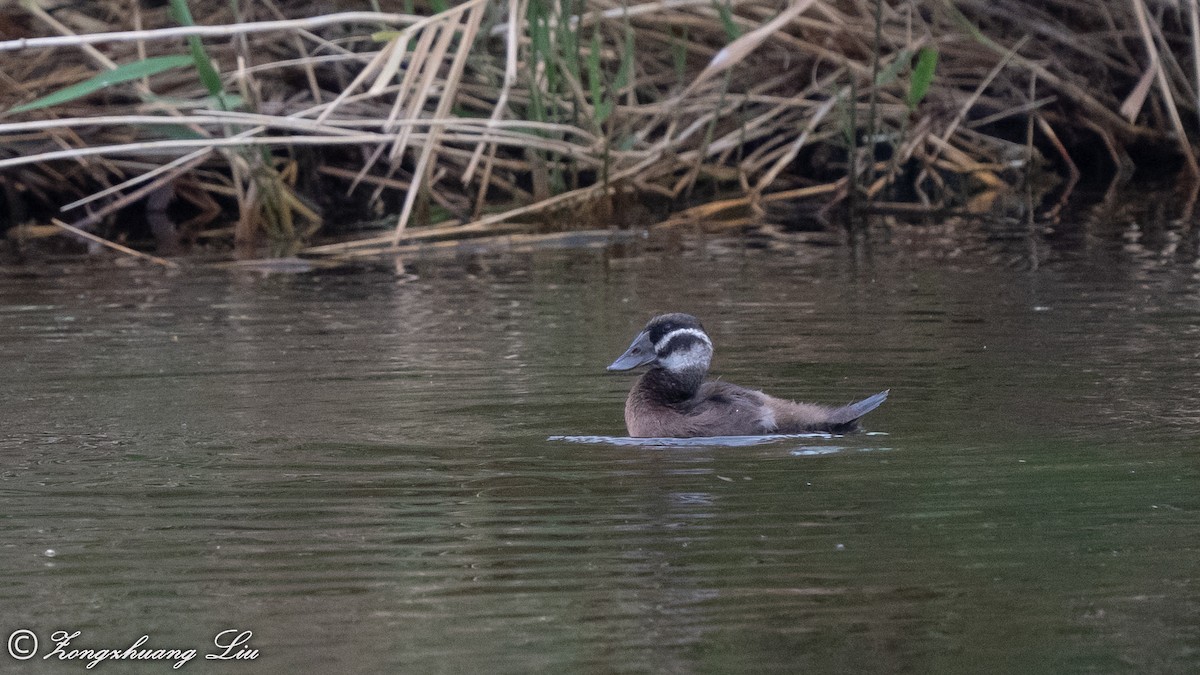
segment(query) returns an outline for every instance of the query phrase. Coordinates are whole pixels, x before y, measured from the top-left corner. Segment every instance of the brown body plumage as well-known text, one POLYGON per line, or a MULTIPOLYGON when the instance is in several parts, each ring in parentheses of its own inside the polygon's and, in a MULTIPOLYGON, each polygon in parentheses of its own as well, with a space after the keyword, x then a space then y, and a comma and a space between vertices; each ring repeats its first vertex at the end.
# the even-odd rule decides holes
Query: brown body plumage
POLYGON ((633 387, 626 402, 625 417, 628 433, 634 437, 688 437, 756 435, 812 432, 817 431, 840 433, 858 429, 858 420, 886 400, 888 390, 848 406, 832 407, 788 401, 730 383, 705 379, 711 359, 712 345, 698 320, 687 314, 667 314, 652 319, 623 355, 609 366, 609 370, 626 370, 642 365, 650 366, 633 387))

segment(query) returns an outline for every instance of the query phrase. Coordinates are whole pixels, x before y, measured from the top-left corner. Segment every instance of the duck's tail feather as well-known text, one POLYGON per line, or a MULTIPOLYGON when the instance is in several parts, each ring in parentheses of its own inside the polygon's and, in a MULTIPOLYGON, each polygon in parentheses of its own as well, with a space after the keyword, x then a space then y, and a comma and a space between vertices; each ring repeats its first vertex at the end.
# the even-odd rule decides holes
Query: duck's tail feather
POLYGON ((829 421, 832 425, 853 425, 863 416, 880 406, 888 397, 890 390, 886 390, 859 401, 847 405, 830 412, 829 421))

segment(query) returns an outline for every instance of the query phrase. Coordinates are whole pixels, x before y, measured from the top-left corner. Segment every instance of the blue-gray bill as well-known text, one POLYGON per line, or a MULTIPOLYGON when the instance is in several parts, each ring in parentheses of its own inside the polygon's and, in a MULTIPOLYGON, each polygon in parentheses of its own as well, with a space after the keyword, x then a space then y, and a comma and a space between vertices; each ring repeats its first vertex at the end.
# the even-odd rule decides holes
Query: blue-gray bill
POLYGON ((642 331, 634 340, 627 350, 611 364, 607 367, 607 371, 626 371, 653 362, 657 356, 654 346, 647 332, 642 331))

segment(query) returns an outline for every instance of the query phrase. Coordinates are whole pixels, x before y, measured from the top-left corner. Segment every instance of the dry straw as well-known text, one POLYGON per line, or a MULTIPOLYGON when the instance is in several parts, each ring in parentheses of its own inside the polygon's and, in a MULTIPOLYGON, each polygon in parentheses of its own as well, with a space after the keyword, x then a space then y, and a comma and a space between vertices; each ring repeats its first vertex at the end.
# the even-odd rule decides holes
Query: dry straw
MULTIPOLYGON (((231 3, 218 0, 173 0, 177 14, 125 0, 91 3, 91 11, 28 0, 0 10, 0 24, 28 31, 1 41, 0 184, 22 212, 48 214, 61 207, 76 228, 113 231, 116 210, 165 190, 211 211, 223 204, 237 208, 236 238, 251 247, 268 237, 277 252, 294 251, 334 218, 318 211, 332 189, 348 193, 337 201, 393 214, 389 234, 307 252, 384 252, 435 231, 440 238, 540 229, 555 215, 609 212, 595 205, 647 194, 680 210, 667 224, 724 217, 741 222, 773 202, 796 199, 890 201, 903 197, 931 210, 962 204, 979 191, 1011 187, 1043 155, 1075 172, 1075 147, 1102 146, 1115 170, 1128 166, 1133 146, 1175 155, 1193 179, 1200 174, 1193 150, 1200 82, 1198 1, 840 0, 747 1, 473 0, 411 13, 354 11, 307 17, 271 0, 231 3)), ((224 231, 216 221, 195 228, 224 231)))

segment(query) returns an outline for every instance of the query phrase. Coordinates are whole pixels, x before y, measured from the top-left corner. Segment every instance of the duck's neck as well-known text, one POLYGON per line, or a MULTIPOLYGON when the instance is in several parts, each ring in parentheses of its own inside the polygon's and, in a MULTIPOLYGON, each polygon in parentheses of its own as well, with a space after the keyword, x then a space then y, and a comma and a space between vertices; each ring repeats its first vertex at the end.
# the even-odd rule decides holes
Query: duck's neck
POLYGON ((641 377, 641 386, 654 391, 655 398, 666 403, 677 403, 691 398, 695 396, 704 380, 707 371, 700 369, 692 369, 671 371, 658 367, 653 367, 641 377))

